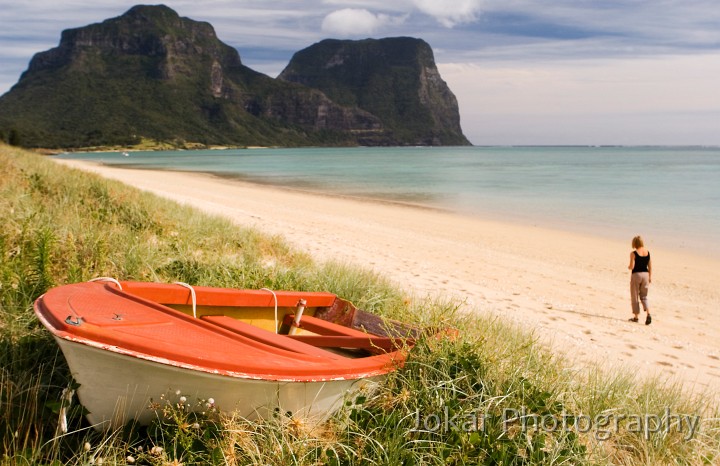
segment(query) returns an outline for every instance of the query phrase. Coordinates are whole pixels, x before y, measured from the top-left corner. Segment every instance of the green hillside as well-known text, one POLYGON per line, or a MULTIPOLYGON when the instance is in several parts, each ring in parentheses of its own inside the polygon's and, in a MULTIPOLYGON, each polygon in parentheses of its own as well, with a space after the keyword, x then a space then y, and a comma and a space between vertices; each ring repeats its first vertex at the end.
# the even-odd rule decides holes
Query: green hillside
POLYGON ((16 143, 29 147, 83 147, 99 145, 133 145, 143 138, 170 142, 180 146, 188 142, 228 145, 274 145, 355 144, 353 132, 380 125, 377 119, 360 110, 339 107, 318 91, 278 81, 254 71, 243 65, 236 50, 218 40, 210 24, 179 17, 173 10, 163 6, 136 6, 122 16, 81 28, 63 31, 59 47, 36 54, 18 83, 0 99, 0 130, 8 139, 12 133, 16 143), (326 108, 329 115, 343 115, 342 125, 336 125, 331 121, 317 122, 318 107, 326 108))
POLYGON ((148 140, 177 147, 204 145, 264 146, 343 145, 444 145, 469 144, 461 132, 456 99, 440 78, 429 45, 418 39, 401 38, 372 41, 324 41, 297 54, 280 79, 273 79, 244 66, 237 51, 219 40, 210 24, 182 17, 166 6, 135 6, 122 15, 99 23, 63 31, 58 47, 36 54, 16 85, 0 99, 0 140, 27 147, 82 148, 97 146, 132 146, 148 140), (326 62, 338 53, 341 46, 346 66, 326 67, 326 62))

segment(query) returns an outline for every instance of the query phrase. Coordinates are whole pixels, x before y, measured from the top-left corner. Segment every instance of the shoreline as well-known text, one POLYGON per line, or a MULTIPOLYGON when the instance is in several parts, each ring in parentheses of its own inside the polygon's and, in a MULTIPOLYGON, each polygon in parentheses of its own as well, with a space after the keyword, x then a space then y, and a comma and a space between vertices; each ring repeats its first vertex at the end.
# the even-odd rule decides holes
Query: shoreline
POLYGON ((467 310, 502 316, 531 331, 554 350, 573 361, 626 367, 639 374, 685 381, 687 387, 716 393, 720 385, 720 294, 717 285, 720 275, 720 260, 659 247, 649 242, 655 269, 650 295, 653 322, 651 326, 627 323, 630 313, 627 266, 631 237, 624 242, 576 232, 484 219, 413 204, 319 193, 255 183, 211 174, 107 166, 87 161, 55 159, 60 164, 95 173, 211 213, 228 217, 241 226, 254 227, 265 233, 283 236, 289 244, 321 261, 332 260, 355 264, 383 275, 414 296, 445 296, 463 301, 467 310))
MULTIPOLYGON (((469 203, 462 201, 462 197, 445 199, 442 193, 408 190, 397 192, 391 190, 369 191, 362 188, 357 192, 348 191, 348 187, 340 188, 309 182, 302 178, 282 177, 281 181, 251 173, 238 173, 231 171, 198 171, 198 165, 188 169, 168 166, 154 166, 121 158, 118 160, 76 159, 84 162, 101 164, 117 168, 129 168, 140 170, 176 171, 182 173, 201 173, 210 176, 278 189, 292 190, 301 193, 331 196, 368 202, 382 202, 412 207, 436 210, 524 227, 536 227, 577 233, 584 236, 601 237, 623 242, 639 233, 644 235, 645 241, 667 250, 680 253, 712 258, 720 262, 720 246, 715 239, 720 229, 720 224, 704 215, 706 224, 691 216, 688 223, 681 217, 666 217, 657 214, 647 217, 624 214, 613 215, 593 214, 598 205, 591 203, 589 207, 580 204, 553 209, 553 202, 545 202, 546 208, 533 209, 494 199, 487 202, 481 198, 469 203)), ((625 205, 619 206, 614 205, 608 212, 625 212, 625 205)))
POLYGON ((75 159, 54 159, 63 161, 70 160, 76 160, 81 163, 96 166, 120 169, 150 171, 160 173, 169 172, 181 174, 194 174, 231 182, 264 188, 280 190, 303 195, 344 199, 359 202, 394 205, 399 207, 440 212, 453 213, 451 210, 436 206, 397 199, 356 195, 317 190, 307 189, 296 186, 281 185, 248 176, 228 173, 218 173, 206 171, 194 171, 164 168, 155 168, 142 165, 124 164, 117 164, 75 159))
MULTIPOLYGON (((587 226, 580 226, 572 222, 555 219, 548 225, 536 219, 529 219, 518 215, 506 214, 504 216, 496 211, 478 211, 455 209, 433 204, 380 196, 365 196, 302 188, 300 185, 281 185, 247 175, 206 171, 194 171, 166 168, 155 168, 140 164, 119 164, 107 162, 73 159, 59 159, 63 160, 74 160, 91 165, 105 166, 110 168, 196 174, 233 182, 312 196, 328 197, 372 204, 384 204, 413 209, 432 211, 504 224, 520 228, 538 228, 550 231, 559 231, 576 234, 583 237, 600 238, 623 243, 618 234, 610 234, 611 230, 607 228, 592 229, 587 226)), ((653 236, 643 235, 646 242, 653 243, 668 252, 691 256, 702 260, 709 258, 720 262, 720 247, 713 243, 702 242, 689 244, 684 242, 680 244, 668 234, 656 232, 653 236)), ((622 238, 635 236, 636 232, 628 230, 622 238)))

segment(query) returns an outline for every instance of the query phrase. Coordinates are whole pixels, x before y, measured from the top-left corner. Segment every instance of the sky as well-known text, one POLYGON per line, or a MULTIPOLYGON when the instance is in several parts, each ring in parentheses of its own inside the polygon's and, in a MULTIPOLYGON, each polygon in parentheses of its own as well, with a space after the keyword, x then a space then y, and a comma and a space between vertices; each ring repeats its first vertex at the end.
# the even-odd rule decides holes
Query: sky
MULTIPOLYGON (((275 78, 296 52, 326 38, 355 39, 409 36, 423 39, 431 45, 440 73, 458 99, 463 133, 477 145, 720 145, 720 4, 715 0, 271 0, 167 0, 163 3, 187 18, 212 23, 220 40, 236 48, 245 65, 275 78)), ((117 0, 0 0, 0 95, 13 87, 35 53, 57 46, 62 31, 119 16, 136 3, 117 0)))

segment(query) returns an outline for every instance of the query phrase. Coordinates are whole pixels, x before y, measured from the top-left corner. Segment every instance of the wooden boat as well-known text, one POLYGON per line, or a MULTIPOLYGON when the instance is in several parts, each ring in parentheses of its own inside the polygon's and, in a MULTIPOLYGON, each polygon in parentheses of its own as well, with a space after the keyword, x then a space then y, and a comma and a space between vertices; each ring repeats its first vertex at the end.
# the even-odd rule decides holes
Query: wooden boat
POLYGON ((267 417, 276 411, 319 421, 327 418, 346 398, 363 390, 368 390, 388 373, 403 365, 407 350, 413 343, 413 330, 396 322, 386 323, 330 293, 224 289, 176 284, 129 282, 103 279, 53 288, 37 300, 34 307, 36 315, 57 341, 79 386, 77 392, 79 400, 89 412, 87 418, 98 430, 116 427, 132 419, 146 424, 158 414, 148 408, 150 402, 169 392, 182 393, 188 400, 213 399, 218 409, 237 412, 247 418, 267 417))

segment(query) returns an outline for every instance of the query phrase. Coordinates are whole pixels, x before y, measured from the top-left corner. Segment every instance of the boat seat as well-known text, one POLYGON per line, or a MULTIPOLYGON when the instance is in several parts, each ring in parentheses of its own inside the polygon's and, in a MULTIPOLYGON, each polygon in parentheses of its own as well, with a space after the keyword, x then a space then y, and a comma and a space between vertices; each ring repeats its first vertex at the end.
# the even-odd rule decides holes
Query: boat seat
POLYGON ((394 351, 398 349, 402 342, 388 337, 377 337, 369 335, 362 337, 347 336, 309 335, 304 335, 289 335, 288 337, 296 341, 305 343, 316 347, 361 349, 366 350, 372 353, 382 353, 394 351))
POLYGON ((266 345, 297 353, 329 359, 346 359, 345 357, 322 349, 301 341, 290 339, 285 335, 279 335, 269 331, 230 317, 222 315, 203 315, 201 320, 211 323, 225 330, 227 330, 266 345))
MULTIPOLYGON (((403 344, 403 339, 396 339, 388 337, 382 337, 310 316, 303 315, 298 327, 318 335, 289 335, 289 337, 297 341, 320 347, 351 348, 365 349, 373 353, 383 353, 397 350, 403 344)), ((294 315, 286 315, 283 322, 284 326, 293 324, 294 315)))
MULTIPOLYGON (((362 337, 367 338, 374 335, 358 330, 321 319, 312 316, 304 315, 300 319, 300 324, 296 327, 315 333, 323 335, 330 335, 356 337, 362 337)), ((283 324, 288 326, 293 325, 295 314, 289 314, 284 316, 283 324)))

